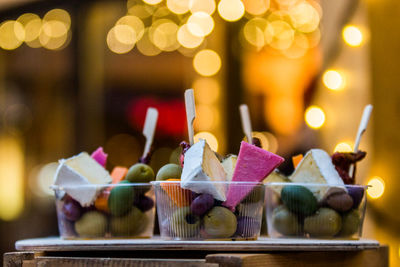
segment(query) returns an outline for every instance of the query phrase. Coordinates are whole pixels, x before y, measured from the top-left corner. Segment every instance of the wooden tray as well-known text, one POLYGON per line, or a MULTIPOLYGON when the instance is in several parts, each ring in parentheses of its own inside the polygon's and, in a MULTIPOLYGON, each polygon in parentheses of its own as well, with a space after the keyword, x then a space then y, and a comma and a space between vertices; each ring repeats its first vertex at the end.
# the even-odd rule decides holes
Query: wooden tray
POLYGON ((29 239, 17 241, 15 245, 17 250, 24 251, 113 251, 117 250, 121 251, 140 250, 190 250, 213 251, 239 251, 241 252, 258 251, 350 251, 368 249, 375 249, 379 247, 379 242, 375 240, 368 240, 364 239, 358 240, 328 240, 306 239, 275 239, 262 237, 255 241, 182 241, 162 240, 158 238, 146 239, 121 239, 99 240, 64 240, 58 237, 29 239))

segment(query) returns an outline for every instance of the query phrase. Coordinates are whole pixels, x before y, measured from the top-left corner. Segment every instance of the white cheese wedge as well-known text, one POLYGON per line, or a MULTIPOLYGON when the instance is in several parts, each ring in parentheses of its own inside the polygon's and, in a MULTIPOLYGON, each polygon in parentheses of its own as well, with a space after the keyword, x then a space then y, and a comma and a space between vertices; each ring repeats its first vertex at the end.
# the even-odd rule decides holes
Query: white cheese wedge
POLYGON ((206 193, 211 195, 216 199, 222 201, 226 201, 226 184, 217 182, 222 182, 226 181, 226 174, 222 165, 205 140, 201 139, 198 142, 191 146, 189 150, 185 153, 184 160, 184 165, 181 178, 181 184, 182 188, 188 189, 197 193, 206 193), (218 183, 211 183, 216 182, 218 183))
POLYGON ((237 161, 237 155, 230 155, 230 156, 223 160, 222 163, 223 168, 226 173, 227 181, 232 181, 233 174, 237 161))
MULTIPOLYGON (((332 162, 331 158, 324 150, 318 149, 311 149, 304 157, 290 178, 291 181, 298 183, 310 183, 319 184, 338 185, 338 188, 345 190, 344 183, 335 168, 332 162)), ((309 189, 314 193, 318 200, 321 200, 325 195, 329 188, 328 186, 314 186, 310 185, 309 189)))
POLYGON ((63 159, 59 161, 59 165, 55 174, 54 180, 54 184, 60 187, 64 188, 65 192, 77 201, 84 207, 90 206, 95 200, 98 193, 101 189, 100 187, 92 186, 87 185, 106 184, 110 183, 112 179, 107 170, 106 170, 85 152, 81 153, 68 159, 63 159))

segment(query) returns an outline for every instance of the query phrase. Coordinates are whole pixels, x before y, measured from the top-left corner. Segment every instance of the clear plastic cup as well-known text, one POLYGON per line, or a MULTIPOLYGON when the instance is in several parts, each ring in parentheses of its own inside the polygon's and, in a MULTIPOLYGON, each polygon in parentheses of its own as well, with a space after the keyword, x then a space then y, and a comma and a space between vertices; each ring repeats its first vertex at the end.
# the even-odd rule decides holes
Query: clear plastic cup
POLYGON ((73 186, 52 186, 55 192, 56 202, 56 206, 60 236, 65 239, 94 239, 117 238, 151 238, 153 235, 155 210, 154 195, 154 191, 152 185, 148 183, 139 184, 131 183, 122 183, 118 184, 95 185, 73 186), (88 201, 84 200, 86 195, 94 197, 88 201))
POLYGON ((155 191, 157 208, 161 238, 171 240, 256 240, 260 233, 263 209, 265 187, 262 183, 240 182, 207 182, 201 181, 188 183, 184 186, 191 189, 182 189, 180 181, 157 181, 153 183, 155 191), (224 200, 227 195, 232 201, 229 205, 224 200))
POLYGON ((355 185, 335 185, 321 184, 299 183, 268 183, 266 186, 266 214, 268 233, 269 236, 275 238, 285 237, 333 239, 359 239, 362 235, 362 228, 365 214, 366 204, 366 192, 367 186, 355 185))

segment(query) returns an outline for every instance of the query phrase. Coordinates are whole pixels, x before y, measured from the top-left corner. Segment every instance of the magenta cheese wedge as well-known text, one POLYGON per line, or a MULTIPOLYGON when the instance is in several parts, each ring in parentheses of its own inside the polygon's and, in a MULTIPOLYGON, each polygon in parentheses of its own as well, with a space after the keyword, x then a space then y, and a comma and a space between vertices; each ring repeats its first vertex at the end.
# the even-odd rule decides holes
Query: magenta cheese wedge
MULTIPOLYGON (((282 157, 253 145, 246 142, 242 141, 235 169, 233 175, 232 182, 260 182, 266 178, 272 171, 284 161, 282 157)), ((248 185, 244 184, 240 185, 232 183, 229 187, 226 200, 223 205, 232 209, 246 197, 256 185, 248 185)))

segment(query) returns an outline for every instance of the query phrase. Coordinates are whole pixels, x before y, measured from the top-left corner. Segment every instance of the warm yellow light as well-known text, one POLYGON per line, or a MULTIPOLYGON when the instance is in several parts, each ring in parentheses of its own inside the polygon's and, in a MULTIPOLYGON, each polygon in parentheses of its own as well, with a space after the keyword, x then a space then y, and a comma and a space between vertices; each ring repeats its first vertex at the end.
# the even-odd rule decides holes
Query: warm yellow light
POLYGON ((341 142, 337 144, 334 149, 334 152, 353 152, 352 145, 348 142, 341 142))
POLYGON ((215 126, 219 124, 220 115, 216 108, 211 105, 198 104, 200 105, 196 105, 196 112, 202 115, 197 117, 194 123, 195 129, 198 131, 203 131, 212 130, 215 126))
POLYGON ((245 8, 243 2, 239 0, 221 0, 218 5, 218 12, 221 17, 222 18, 227 21, 236 21, 240 19, 241 19, 245 12, 245 8))
POLYGON ((323 110, 319 107, 315 106, 311 106, 306 110, 305 115, 305 120, 308 126, 314 129, 318 129, 318 128, 322 127, 325 122, 325 114, 323 110))
POLYGON ((243 0, 246 12, 248 12, 248 13, 256 16, 259 15, 263 15, 269 9, 270 5, 270 0, 243 0))
POLYGON ((9 20, 1 24, 0 29, 0 47, 6 50, 12 50, 17 48, 21 45, 25 38, 25 32, 24 28, 22 24, 18 22, 9 20))
POLYGON ((155 56, 161 53, 161 50, 152 43, 149 36, 149 31, 150 30, 146 29, 142 38, 138 41, 137 45, 137 49, 144 55, 149 56, 155 56))
POLYGON ((305 35, 301 33, 297 33, 292 44, 288 49, 284 50, 282 50, 282 53, 287 57, 293 59, 295 59, 303 57, 307 52, 309 48, 309 43, 308 39, 305 35))
POLYGON ((194 89, 196 101, 201 104, 209 104, 207 105, 214 104, 219 98, 221 89, 217 80, 213 78, 197 78, 192 85, 193 90, 194 89))
POLYGON ((183 14, 189 11, 189 0, 167 0, 166 4, 167 4, 168 9, 172 12, 176 14, 183 14))
POLYGON ((195 143, 199 141, 199 139, 205 139, 208 144, 212 150, 217 152, 218 150, 218 141, 217 139, 212 133, 208 132, 198 132, 194 137, 194 141, 195 143))
POLYGON ((129 26, 123 25, 116 25, 108 32, 107 37, 107 44, 110 50, 118 54, 123 54, 128 52, 133 49, 136 39, 135 41, 135 36, 136 36, 133 30, 129 26))
POLYGON ((66 43, 67 43, 71 36, 70 31, 69 31, 65 34, 59 37, 51 37, 45 34, 43 30, 39 35, 39 39, 41 46, 50 50, 58 50, 63 48, 66 43))
POLYGON ((194 35, 189 31, 188 26, 186 23, 179 28, 177 35, 177 39, 180 44, 184 47, 189 48, 193 48, 198 47, 202 43, 204 39, 203 37, 199 37, 194 35))
POLYGON ((371 186, 372 187, 368 188, 367 193, 372 199, 376 199, 380 198, 383 194, 385 189, 385 184, 384 180, 381 177, 375 176, 369 180, 367 184, 371 186))
POLYGON ((67 34, 68 28, 66 24, 60 21, 54 20, 50 20, 52 21, 45 21, 42 26, 42 31, 48 36, 53 38, 57 38, 67 34))
POLYGON ((187 22, 187 26, 189 31, 194 35, 199 37, 203 37, 209 35, 212 31, 214 27, 214 22, 211 16, 204 12, 196 12, 190 16, 187 22))
POLYGON ((291 26, 287 22, 280 20, 275 20, 268 24, 268 25, 265 31, 265 38, 269 45, 274 48, 280 50, 284 50, 289 48, 292 44, 294 40, 294 37, 295 33, 291 26))
POLYGON ((246 41, 258 49, 262 48, 266 43, 265 41, 265 37, 264 33, 267 27, 268 23, 264 18, 253 18, 247 22, 243 28, 243 34, 245 38, 246 41))
POLYGON ((128 16, 124 16, 117 21, 116 25, 126 25, 130 27, 131 27, 134 32, 136 37, 135 36, 136 41, 141 39, 144 33, 145 27, 143 22, 139 17, 130 15, 126 15, 128 16))
POLYGON ((210 76, 214 75, 220 70, 221 66, 221 60, 218 54, 214 51, 209 49, 205 49, 198 52, 193 59, 193 66, 197 73, 204 76, 210 76))
POLYGON ((192 13, 199 12, 204 12, 210 15, 212 15, 214 12, 216 7, 215 0, 191 0, 189 3, 189 8, 192 13))
POLYGON ((161 0, 144 0, 142 1, 150 5, 155 5, 160 3, 161 2, 163 1, 161 0))
POLYGON ((136 0, 132 1, 128 1, 127 4, 128 13, 131 15, 136 16, 142 19, 144 19, 148 18, 153 15, 154 11, 155 11, 155 7, 150 5, 136 4, 136 0), (131 2, 133 3, 135 4, 131 4, 131 2))
POLYGON ((153 24, 149 31, 150 35, 150 39, 156 47, 164 51, 174 51, 180 46, 177 37, 178 26, 170 20, 162 19, 153 24))
POLYGON ((37 18, 39 19, 34 19, 30 21, 24 26, 25 30, 25 43, 26 41, 29 46, 30 44, 30 43, 38 39, 42 27, 42 23, 41 19, 37 18))
MULTIPOLYGON (((259 140, 261 144, 261 149, 262 147, 265 151, 266 150, 270 151, 269 146, 269 142, 267 136, 262 132, 257 132, 253 131, 252 133, 252 137, 255 138, 259 139, 259 140)), ((243 141, 248 142, 249 142, 246 135, 245 137, 244 135, 243 140, 243 141)))
POLYGON ((3 136, 0 139, 0 219, 8 221, 16 219, 22 212, 24 204, 24 187, 23 183, 24 167, 24 156, 19 141, 13 138, 3 136))
POLYGON ((349 25, 345 27, 344 28, 342 32, 342 36, 345 42, 350 46, 355 47, 360 46, 363 42, 363 35, 360 29, 357 27, 353 25, 349 25))
POLYGON ((310 4, 305 1, 303 2, 298 3, 300 4, 295 5, 289 10, 289 14, 293 24, 296 29, 302 32, 309 33, 315 31, 319 25, 320 20, 320 16, 317 10, 310 4))
POLYGON ((38 15, 31 13, 26 13, 17 18, 17 22, 21 23, 25 30, 25 37, 24 41, 27 42, 31 42, 38 38, 42 25, 41 19, 38 15))
POLYGON ((323 77, 322 77, 324 85, 328 88, 332 90, 340 90, 344 88, 344 84, 345 85, 343 76, 338 71, 334 70, 327 70, 323 75, 323 77))
POLYGON ((69 30, 71 24, 71 20, 70 16, 68 12, 62 9, 53 9, 46 13, 44 17, 43 18, 43 22, 58 21, 64 23, 68 31, 68 28, 69 30))
POLYGON ((54 196, 54 191, 49 187, 53 184, 54 176, 58 167, 58 163, 57 162, 53 162, 45 165, 35 167, 30 175, 29 180, 29 186, 33 194, 37 195, 39 197, 45 197, 54 196))

